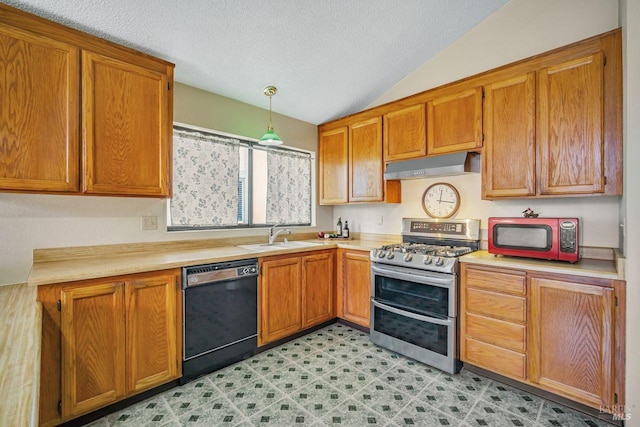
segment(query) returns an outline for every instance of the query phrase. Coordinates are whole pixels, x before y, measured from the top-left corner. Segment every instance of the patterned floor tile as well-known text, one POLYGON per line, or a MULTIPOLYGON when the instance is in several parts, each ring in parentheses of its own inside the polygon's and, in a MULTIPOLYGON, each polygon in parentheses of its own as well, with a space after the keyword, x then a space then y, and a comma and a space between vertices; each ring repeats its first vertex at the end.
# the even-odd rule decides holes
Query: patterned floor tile
POLYGON ((471 395, 454 388, 438 382, 434 381, 426 387, 418 396, 417 400, 422 402, 461 421, 467 416, 472 409, 477 398, 477 395, 471 395))
POLYGON ((179 421, 182 426, 200 426, 204 427, 215 426, 234 426, 243 421, 245 417, 228 401, 223 397, 221 397, 179 417, 179 421))
POLYGON ((247 383, 258 379, 259 375, 253 370, 249 366, 245 361, 225 368, 212 373, 206 377, 220 390, 225 393, 228 391, 233 390, 247 383))
POLYGON ((206 378, 199 378, 187 384, 170 390, 161 395, 169 405, 173 413, 178 416, 195 409, 222 396, 221 392, 206 378))
POLYGON ((458 426, 462 424, 458 420, 427 405, 422 403, 419 399, 415 399, 409 403, 406 408, 394 417, 392 421, 398 426, 425 427, 443 427, 458 426))
POLYGON ((110 426, 133 426, 137 427, 156 426, 161 426, 175 418, 171 411, 169 406, 165 400, 159 396, 140 402, 123 410, 107 416, 107 420, 110 426))
POLYGON ((477 396, 480 396, 481 394, 491 381, 487 378, 463 369, 458 374, 453 375, 443 372, 435 378, 436 380, 442 383, 450 386, 467 393, 473 393, 477 396))
POLYGON ((249 417, 273 404, 285 397, 285 394, 263 378, 230 391, 226 395, 227 399, 232 402, 235 407, 244 415, 249 417))
POLYGON ((400 364, 397 364, 378 377, 382 381, 414 397, 418 395, 424 388, 434 380, 435 376, 429 376, 421 374, 400 364))
POLYGON ((601 420, 594 418, 582 413, 552 402, 544 401, 540 415, 538 419, 538 423, 543 426, 554 427, 606 427, 610 425, 601 420))
POLYGON ((335 408, 342 402, 346 400, 348 396, 335 388, 320 380, 316 380, 307 386, 289 395, 290 398, 307 411, 319 419, 335 408))
POLYGON ((365 352, 361 347, 360 349, 357 345, 353 345, 345 341, 342 341, 332 346, 331 346, 324 350, 327 354, 343 362, 349 361, 357 357, 361 357, 365 352))
POLYGON ((375 380, 367 386, 354 394, 354 399, 368 407, 385 416, 386 418, 391 419, 409 403, 412 397, 402 392, 397 389, 378 380, 375 380))
POLYGON ((306 426, 315 422, 315 417, 308 413, 288 397, 279 401, 262 411, 251 417, 249 421, 255 426, 306 426))
POLYGON ((317 377, 306 370, 297 365, 291 365, 264 377, 272 384, 280 390, 286 393, 290 393, 301 387, 304 387, 317 379, 317 377))
POLYGON ((375 378, 353 368, 345 365, 343 365, 319 378, 341 391, 351 394, 357 392, 370 383, 375 380, 375 378))
POLYGON ((106 417, 104 417, 102 418, 97 420, 87 425, 86 427, 109 427, 109 425, 106 417))
POLYGON ((328 333, 320 331, 306 335, 296 340, 305 344, 317 350, 321 350, 331 346, 340 341, 340 340, 328 333))
POLYGON ((520 390, 503 384, 493 380, 481 396, 483 400, 496 405, 500 407, 532 421, 536 421, 544 399, 542 399, 520 390))
POLYGON ((307 355, 317 351, 316 349, 298 340, 281 345, 273 350, 276 352, 290 360, 295 361, 303 359, 307 355))
POLYGON ((342 339, 351 336, 356 333, 361 331, 355 329, 345 325, 339 323, 335 323, 326 327, 321 330, 332 335, 337 338, 342 339))
POLYGON ((323 352, 316 352, 309 355, 300 361, 299 364, 305 369, 317 376, 321 376, 339 367, 342 363, 338 360, 328 355, 323 352))
POLYGON ((380 414, 372 410, 365 405, 352 399, 349 399, 339 404, 336 408, 323 417, 322 420, 326 425, 335 426, 364 427, 362 426, 383 426, 389 423, 391 420, 380 414))
POLYGON ((268 350, 257 355, 243 362, 261 375, 266 375, 291 364, 291 360, 281 355, 280 353, 273 350, 268 350))
POLYGON ((534 426, 534 422, 518 416, 502 409, 495 405, 479 400, 471 412, 464 421, 472 427, 517 427, 534 426))
POLYGON ((378 376, 389 370, 391 368, 399 361, 399 357, 395 354, 385 355, 380 355, 376 353, 366 352, 347 362, 352 366, 366 373, 373 375, 378 376))

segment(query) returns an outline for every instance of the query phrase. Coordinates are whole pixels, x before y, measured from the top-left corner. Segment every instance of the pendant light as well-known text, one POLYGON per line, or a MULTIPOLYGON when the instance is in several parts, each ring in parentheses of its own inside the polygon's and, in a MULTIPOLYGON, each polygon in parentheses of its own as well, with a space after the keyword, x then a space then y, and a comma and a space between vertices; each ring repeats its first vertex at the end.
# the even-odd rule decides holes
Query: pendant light
POLYGON ((264 135, 259 142, 260 145, 270 146, 281 145, 282 141, 274 131, 272 124, 272 107, 271 100, 272 96, 277 93, 277 88, 273 86, 268 86, 264 88, 263 93, 269 97, 269 125, 267 131, 264 135))

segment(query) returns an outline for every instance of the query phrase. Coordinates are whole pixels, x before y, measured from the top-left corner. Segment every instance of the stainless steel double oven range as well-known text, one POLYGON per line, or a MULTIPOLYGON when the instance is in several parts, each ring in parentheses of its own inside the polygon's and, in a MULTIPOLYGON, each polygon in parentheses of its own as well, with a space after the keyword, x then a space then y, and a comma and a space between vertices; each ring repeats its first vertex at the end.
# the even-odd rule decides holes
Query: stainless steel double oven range
POLYGON ((371 312, 370 339, 374 343, 450 373, 458 373, 462 363, 458 360, 457 325, 459 284, 458 280, 459 262, 457 257, 478 250, 480 220, 430 219, 404 218, 402 222, 402 243, 385 246, 371 251, 371 312))

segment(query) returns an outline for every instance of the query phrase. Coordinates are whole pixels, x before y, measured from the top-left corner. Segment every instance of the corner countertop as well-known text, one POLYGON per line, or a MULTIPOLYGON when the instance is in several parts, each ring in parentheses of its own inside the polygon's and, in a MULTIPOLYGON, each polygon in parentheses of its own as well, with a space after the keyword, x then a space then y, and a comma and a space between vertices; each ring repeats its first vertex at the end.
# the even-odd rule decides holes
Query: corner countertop
POLYGON ((369 250, 387 244, 396 242, 387 238, 378 239, 368 237, 364 239, 338 241, 308 240, 303 241, 316 244, 311 246, 295 248, 277 247, 267 250, 255 251, 238 246, 227 246, 184 248, 178 248, 164 247, 158 251, 152 248, 131 253, 122 253, 118 251, 109 252, 107 247, 96 250, 95 255, 61 260, 34 262, 27 281, 29 286, 36 286, 137 273, 234 260, 313 251, 336 248, 359 250, 369 250))
POLYGON ((616 280, 624 280, 624 259, 620 253, 616 250, 612 250, 612 259, 597 259, 583 258, 579 261, 573 264, 566 262, 504 256, 502 255, 495 256, 484 250, 480 250, 460 257, 460 262, 479 264, 488 266, 509 268, 552 273, 564 274, 616 280))

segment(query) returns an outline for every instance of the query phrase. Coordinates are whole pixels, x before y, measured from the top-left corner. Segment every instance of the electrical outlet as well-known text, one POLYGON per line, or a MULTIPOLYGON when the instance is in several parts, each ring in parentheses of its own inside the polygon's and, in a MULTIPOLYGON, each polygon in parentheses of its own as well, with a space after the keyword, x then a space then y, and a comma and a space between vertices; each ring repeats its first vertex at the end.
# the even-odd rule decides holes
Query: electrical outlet
POLYGON ((158 226, 157 221, 157 216, 142 216, 141 219, 141 230, 145 231, 156 230, 158 226))
POLYGON ((377 224, 378 226, 382 226, 383 224, 383 215, 378 215, 377 218, 377 224))

